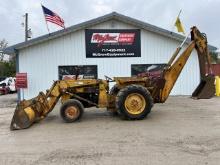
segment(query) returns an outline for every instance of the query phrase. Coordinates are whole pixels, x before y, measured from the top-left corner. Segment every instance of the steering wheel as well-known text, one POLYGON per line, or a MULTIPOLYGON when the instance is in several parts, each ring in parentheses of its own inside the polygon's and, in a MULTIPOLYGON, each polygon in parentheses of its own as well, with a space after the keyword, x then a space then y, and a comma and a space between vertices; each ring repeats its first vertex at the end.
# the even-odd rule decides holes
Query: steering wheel
POLYGON ((105 79, 110 82, 115 81, 113 79, 105 75, 104 74, 105 79))

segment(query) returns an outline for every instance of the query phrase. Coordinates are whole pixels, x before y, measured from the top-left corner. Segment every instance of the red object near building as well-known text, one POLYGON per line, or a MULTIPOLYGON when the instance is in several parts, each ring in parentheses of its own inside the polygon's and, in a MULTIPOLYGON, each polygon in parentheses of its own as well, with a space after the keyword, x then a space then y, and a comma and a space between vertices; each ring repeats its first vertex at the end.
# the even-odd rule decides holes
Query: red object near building
POLYGON ((220 64, 213 64, 211 65, 212 69, 212 70, 215 76, 220 76, 220 64))
POLYGON ((9 93, 10 91, 10 89, 5 85, 1 85, 0 88, 0 95, 4 95, 9 93))
POLYGON ((27 73, 17 73, 16 76, 16 88, 18 89, 23 88, 27 88, 27 73))

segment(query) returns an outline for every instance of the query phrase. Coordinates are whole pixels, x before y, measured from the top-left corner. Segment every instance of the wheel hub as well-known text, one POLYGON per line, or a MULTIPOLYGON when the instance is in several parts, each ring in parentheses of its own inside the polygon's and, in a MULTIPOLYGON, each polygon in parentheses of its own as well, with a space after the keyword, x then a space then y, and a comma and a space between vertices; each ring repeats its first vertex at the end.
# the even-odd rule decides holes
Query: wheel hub
POLYGON ((77 118, 79 114, 79 112, 78 108, 74 106, 69 106, 71 107, 68 107, 65 111, 66 116, 71 119, 77 118))
POLYGON ((131 93, 133 94, 129 94, 126 99, 125 102, 125 107, 127 111, 131 114, 139 114, 143 112, 146 106, 146 102, 145 99, 141 94, 137 93, 131 93))

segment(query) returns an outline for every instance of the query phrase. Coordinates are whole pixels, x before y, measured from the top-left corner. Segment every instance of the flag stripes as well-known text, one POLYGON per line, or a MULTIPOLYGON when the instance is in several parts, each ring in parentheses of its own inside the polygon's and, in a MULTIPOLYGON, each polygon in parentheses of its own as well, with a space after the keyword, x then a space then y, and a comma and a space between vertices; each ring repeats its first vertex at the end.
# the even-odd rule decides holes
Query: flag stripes
POLYGON ((42 7, 46 22, 47 21, 53 23, 64 28, 65 28, 64 21, 59 15, 52 11, 42 5, 42 7))

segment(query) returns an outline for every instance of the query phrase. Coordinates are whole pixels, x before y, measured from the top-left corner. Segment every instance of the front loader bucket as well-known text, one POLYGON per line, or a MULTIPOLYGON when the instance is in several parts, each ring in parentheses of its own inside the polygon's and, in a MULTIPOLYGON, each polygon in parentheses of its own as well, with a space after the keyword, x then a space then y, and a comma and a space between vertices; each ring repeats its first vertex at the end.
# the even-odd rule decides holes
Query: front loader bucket
POLYGON ((48 106, 49 108, 49 106, 46 100, 46 95, 45 97, 44 93, 40 92, 38 96, 30 100, 26 100, 22 101, 19 103, 17 105, 12 119, 10 128, 11 130, 15 130, 24 129, 30 127, 33 123, 38 121, 42 119, 50 112, 48 106))
POLYGON ((192 97, 198 99, 208 99, 214 96, 215 92, 215 84, 214 86, 215 79, 214 75, 209 75, 205 76, 205 77, 201 79, 200 83, 192 94, 192 97))
POLYGON ((16 108, 12 119, 10 128, 11 130, 15 130, 24 129, 30 127, 33 123, 35 119, 33 118, 35 118, 35 114, 33 110, 29 107, 28 107, 25 109, 23 109, 21 105, 18 104, 16 108))

